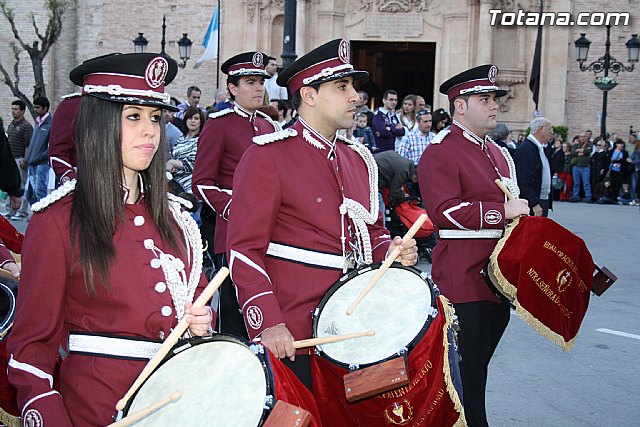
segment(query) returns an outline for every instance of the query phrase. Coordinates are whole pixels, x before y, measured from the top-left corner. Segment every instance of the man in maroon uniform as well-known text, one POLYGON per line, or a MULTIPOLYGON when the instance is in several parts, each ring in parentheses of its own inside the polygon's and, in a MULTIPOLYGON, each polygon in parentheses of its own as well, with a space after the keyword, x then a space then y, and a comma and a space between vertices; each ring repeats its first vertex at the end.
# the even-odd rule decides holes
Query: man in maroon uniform
POLYGON ((501 149, 486 135, 496 126, 497 98, 508 93, 496 86, 497 67, 490 65, 483 65, 466 71, 451 78, 440 86, 440 92, 448 96, 454 124, 439 133, 422 155, 418 169, 420 187, 429 216, 438 227, 440 240, 433 252, 432 276, 441 291, 454 305, 460 324, 459 342, 462 359, 460 365, 463 387, 465 416, 470 426, 487 426, 485 407, 485 392, 488 364, 509 320, 509 306, 501 302, 490 290, 482 277, 481 272, 503 231, 506 220, 528 214, 529 210, 526 200, 519 199, 508 201, 494 181, 500 178, 513 193, 518 193, 513 162, 505 149, 501 149))
MULTIPOLYGON (((254 136, 273 132, 280 129, 268 116, 257 110, 263 104, 265 79, 271 76, 264 70, 268 56, 260 52, 245 52, 228 59, 221 67, 221 71, 228 75, 227 86, 234 106, 210 115, 199 138, 198 148, 192 176, 192 187, 194 194, 209 206, 216 214, 215 232, 213 243, 216 267, 227 266, 226 254, 227 222, 229 218, 232 198, 232 183, 237 164, 247 148, 251 145, 254 136)), ((227 279, 220 289, 219 325, 220 331, 246 337, 246 331, 239 310, 236 294, 231 280, 227 279)), ((248 190, 253 195, 253 189, 248 190)))
POLYGON ((53 117, 50 134, 49 151, 48 150, 50 164, 54 171, 58 183, 63 184, 76 178, 77 174, 75 169, 77 166, 77 153, 74 136, 75 128, 75 118, 82 99, 79 92, 73 94, 64 96, 53 117))
MULTIPOLYGON (((293 126, 283 131, 254 138, 255 145, 248 149, 239 164, 234 179, 235 197, 227 237, 229 263, 250 338, 259 338, 279 358, 283 358, 306 385, 311 388, 309 349, 294 351, 292 341, 311 337, 311 312, 328 289, 346 270, 357 265, 382 261, 389 252, 402 243, 400 237, 392 242, 388 232, 383 226, 377 200, 377 170, 374 159, 366 147, 335 135, 337 130, 351 127, 358 98, 352 80, 368 75, 365 71, 355 71, 349 61, 349 41, 339 39, 327 43, 308 53, 282 72, 278 78, 278 85, 287 85, 300 118, 293 126)), ((416 242, 412 239, 404 244, 399 259, 406 265, 414 265, 417 260, 416 242)))

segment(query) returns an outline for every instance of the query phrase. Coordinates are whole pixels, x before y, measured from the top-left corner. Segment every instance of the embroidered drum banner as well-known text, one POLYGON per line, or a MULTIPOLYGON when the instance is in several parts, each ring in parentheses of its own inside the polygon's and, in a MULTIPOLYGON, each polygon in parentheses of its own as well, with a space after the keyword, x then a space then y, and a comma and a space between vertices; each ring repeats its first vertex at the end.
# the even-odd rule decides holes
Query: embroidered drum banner
POLYGON ((518 315, 528 324, 543 336, 561 347, 565 351, 571 350, 589 303, 593 272, 595 268, 592 258, 583 240, 551 219, 540 217, 524 217, 514 221, 506 230, 504 237, 500 240, 491 256, 487 270, 491 281, 501 294, 512 302, 518 315))

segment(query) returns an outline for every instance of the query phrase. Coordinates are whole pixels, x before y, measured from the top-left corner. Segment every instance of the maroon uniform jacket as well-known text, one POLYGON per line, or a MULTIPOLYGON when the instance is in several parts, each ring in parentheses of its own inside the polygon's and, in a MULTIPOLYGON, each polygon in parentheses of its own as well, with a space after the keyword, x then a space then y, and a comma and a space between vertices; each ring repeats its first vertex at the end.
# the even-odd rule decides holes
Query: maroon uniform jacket
POLYGON ((421 157, 418 168, 419 184, 428 214, 442 235, 449 233, 449 237, 440 239, 433 252, 432 277, 437 286, 452 303, 463 303, 477 301, 499 301, 485 282, 481 272, 496 244, 505 225, 504 211, 505 195, 493 181, 501 177, 510 177, 510 170, 507 159, 499 147, 488 138, 482 144, 453 123, 449 133, 442 131, 427 148, 421 157), (477 238, 484 235, 488 238, 477 238))
POLYGON ((57 108, 52 120, 49 145, 49 160, 58 181, 62 184, 76 178, 77 174, 74 168, 77 167, 77 152, 75 144, 75 123, 76 115, 81 103, 82 98, 79 93, 64 98, 57 108))
MULTIPOLYGON (((131 360, 83 354, 71 354, 63 360, 60 371, 60 391, 53 390, 53 372, 59 347, 68 348, 67 342, 70 331, 93 335, 116 336, 161 342, 177 324, 176 311, 163 269, 158 263, 161 253, 172 254, 183 261, 185 272, 191 283, 197 284, 196 298, 207 283, 201 272, 202 261, 194 255, 203 247, 196 248, 179 238, 179 253, 162 242, 144 198, 137 204, 125 205, 126 221, 119 225, 113 238, 116 253, 109 270, 109 292, 96 280, 97 296, 89 296, 84 283, 82 269, 75 264, 78 260, 77 245, 74 257, 69 234, 69 225, 73 195, 65 195, 57 202, 33 216, 24 242, 22 276, 14 326, 7 347, 10 358, 8 372, 10 381, 18 393, 18 404, 25 422, 30 421, 35 425, 66 426, 103 426, 113 422, 116 402, 122 398, 149 360, 131 360)), ((193 226, 186 226, 187 220, 181 216, 180 227, 190 231, 193 226)), ((51 194, 59 197, 65 185, 51 194)), ((177 235, 182 236, 184 232, 178 228, 177 235)))
POLYGON ((272 121, 263 113, 258 111, 252 114, 237 105, 210 115, 199 138, 198 147, 192 177, 192 190, 195 195, 210 206, 216 213, 216 225, 214 239, 214 249, 216 254, 225 253, 227 229, 227 224, 232 197, 232 186, 234 173, 239 162, 246 149, 252 145, 252 138, 257 135, 262 135, 279 130, 279 126, 272 121))
POLYGON ((232 279, 237 286, 239 303, 242 308, 249 336, 252 340, 265 329, 283 323, 297 340, 311 337, 311 314, 325 293, 343 273, 345 252, 353 251, 355 225, 341 206, 358 204, 361 211, 367 213, 368 223, 361 223, 368 238, 365 244, 361 242, 355 252, 361 254, 364 246, 368 247, 369 263, 383 260, 390 243, 388 231, 383 227, 377 200, 377 170, 372 156, 364 146, 339 138, 332 142, 325 139, 300 119, 290 129, 254 138, 256 144, 248 149, 239 164, 234 179, 235 194, 227 241, 227 253, 232 279), (343 235, 346 239, 343 246, 341 239, 343 235))

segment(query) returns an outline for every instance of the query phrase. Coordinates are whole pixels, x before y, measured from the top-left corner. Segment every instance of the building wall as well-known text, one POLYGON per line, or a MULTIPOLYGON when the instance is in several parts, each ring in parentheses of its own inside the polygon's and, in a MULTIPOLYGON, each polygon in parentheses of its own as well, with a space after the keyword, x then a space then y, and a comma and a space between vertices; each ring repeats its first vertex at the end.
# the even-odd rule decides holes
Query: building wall
MULTIPOLYGON (((490 62, 500 67, 499 84, 511 90, 501 106, 499 118, 517 132, 526 128, 535 110, 528 84, 537 28, 520 26, 506 27, 489 25, 489 9, 537 11, 541 0, 454 0, 443 2, 422 0, 297 0, 297 54, 301 55, 322 43, 342 36, 355 40, 436 43, 435 65, 434 106, 448 108, 446 97, 437 93, 438 85, 450 76, 474 65, 490 62)), ((209 0, 164 0, 136 2, 93 0, 69 0, 60 40, 54 46, 45 63, 48 94, 55 108, 61 95, 78 90, 68 80, 68 72, 77 64, 91 57, 108 53, 133 51, 132 41, 141 31, 149 41, 149 51, 159 51, 163 13, 167 19, 167 53, 178 59, 177 41, 185 31, 194 43, 191 59, 168 90, 180 100, 184 99, 187 87, 195 83, 203 90, 202 104, 212 104, 218 76, 216 60, 209 61, 197 70, 192 67, 204 51, 201 41, 208 27, 216 2, 209 0)), ((593 60, 604 53, 604 29, 596 27, 547 27, 543 39, 542 80, 539 109, 555 123, 569 125, 571 135, 589 127, 598 133, 602 94, 593 84, 593 73, 578 71, 573 43, 583 31, 592 42, 589 60, 593 60)), ((284 0, 224 0, 220 16, 221 43, 220 56, 222 60, 243 51, 261 50, 279 58, 282 51, 284 0)), ((619 74, 619 86, 609 94, 608 129, 625 135, 637 116, 635 109, 640 92, 639 71, 619 74)), ((17 26, 28 43, 36 39, 28 16, 31 11, 43 32, 47 14, 42 10, 43 0, 6 0, 15 11, 17 26)), ((603 11, 602 2, 594 0, 547 0, 544 11, 582 12, 587 11, 603 11)), ((629 27, 612 27, 612 55, 626 63, 627 55, 624 44, 632 33, 637 33, 640 25, 633 20, 629 27)), ((22 52, 20 70, 22 90, 31 97, 33 83, 28 56, 22 52)), ((12 55, 8 47, 13 38, 8 30, 0 33, 0 60, 10 71, 13 67, 12 55)), ((10 102, 14 99, 6 85, 0 85, 0 115, 7 124, 10 119, 10 102)), ((613 0, 607 3, 607 11, 634 12, 637 0, 613 0)), ((6 21, 0 16, 0 28, 8 28, 6 21)), ((225 76, 221 74, 219 84, 225 87, 225 76)))

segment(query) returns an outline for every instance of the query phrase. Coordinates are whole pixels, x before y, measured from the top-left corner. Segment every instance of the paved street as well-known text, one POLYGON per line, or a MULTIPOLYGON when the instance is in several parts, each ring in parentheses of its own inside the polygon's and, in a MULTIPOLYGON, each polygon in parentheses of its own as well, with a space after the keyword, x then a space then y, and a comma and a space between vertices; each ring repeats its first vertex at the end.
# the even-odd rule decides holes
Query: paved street
MULTIPOLYGON (((637 207, 557 203, 552 218, 584 239, 598 265, 605 265, 618 276, 618 282, 601 297, 592 296, 590 306, 573 350, 566 353, 537 334, 514 315, 492 361, 487 391, 488 420, 494 426, 634 426, 640 424, 640 416, 637 409, 640 399, 640 371, 638 360, 640 353, 640 274, 638 259, 640 255, 640 213, 637 207)), ((25 230, 27 222, 13 222, 21 230, 25 230)), ((429 269, 430 265, 421 262, 420 268, 429 269)))

